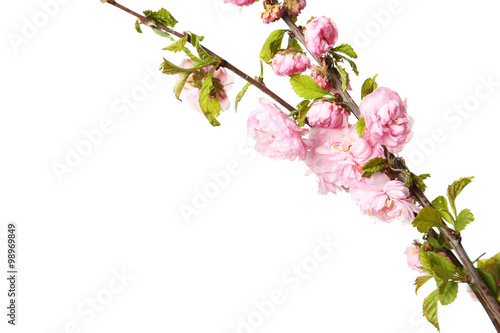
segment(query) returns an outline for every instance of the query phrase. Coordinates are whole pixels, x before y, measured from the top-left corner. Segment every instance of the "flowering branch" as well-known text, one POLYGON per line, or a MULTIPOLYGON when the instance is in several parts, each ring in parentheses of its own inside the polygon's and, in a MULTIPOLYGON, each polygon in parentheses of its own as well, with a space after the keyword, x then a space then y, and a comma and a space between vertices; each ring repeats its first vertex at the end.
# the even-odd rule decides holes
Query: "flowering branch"
MULTIPOLYGON (((455 199, 465 186, 471 182, 472 177, 460 179, 448 187, 447 198, 440 196, 431 203, 423 193, 426 187, 423 180, 430 175, 415 175, 409 169, 402 158, 396 155, 410 139, 413 121, 406 111, 406 106, 397 93, 387 88, 376 86, 375 77, 366 80, 362 89, 363 102, 358 106, 348 92, 349 75, 339 63, 348 62, 354 73, 359 74, 354 60, 357 56, 351 46, 343 44, 334 48, 338 35, 335 23, 326 17, 312 18, 304 28, 296 25, 294 21, 306 4, 306 0, 264 0, 263 23, 268 23, 283 19, 290 30, 275 30, 267 39, 260 56, 263 61, 272 66, 276 75, 291 76, 290 82, 296 93, 305 100, 295 108, 265 86, 262 75, 254 79, 199 43, 204 38, 188 33, 179 33, 172 29, 177 22, 165 8, 158 12, 146 11, 143 16, 111 0, 102 0, 138 18, 136 29, 141 32, 140 23, 150 27, 156 32, 175 41, 165 49, 175 52, 184 51, 188 57, 179 67, 166 60, 162 66, 164 74, 181 74, 174 88, 177 99, 183 90, 194 108, 203 112, 212 125, 219 125, 216 117, 229 107, 226 91, 233 82, 224 69, 228 69, 248 82, 237 98, 238 104, 249 85, 253 85, 291 112, 288 116, 273 104, 261 98, 261 109, 253 112, 248 119, 248 134, 257 140, 256 149, 268 157, 304 161, 311 171, 319 177, 320 193, 349 191, 364 213, 388 222, 398 219, 404 223, 412 223, 424 236, 424 245, 417 242, 408 248, 418 257, 412 268, 426 274, 416 279, 417 290, 432 277, 438 288, 425 299, 423 310, 428 320, 439 330, 437 314, 438 302, 444 305, 452 303, 457 295, 459 282, 468 283, 485 309, 497 331, 500 332, 500 253, 489 259, 471 261, 461 242, 461 231, 475 219, 469 209, 457 213, 455 199), (314 67, 310 76, 300 74, 311 67, 309 59, 298 42, 305 47, 319 66, 314 67), (183 46, 189 42, 197 51, 198 57, 183 46), (358 120, 355 125, 349 125, 348 114, 353 114, 358 120), (283 38, 288 31, 288 48, 281 49, 283 38), (180 38, 176 42, 169 34, 180 38)), ((240 6, 253 4, 256 0, 224 0, 240 6)))

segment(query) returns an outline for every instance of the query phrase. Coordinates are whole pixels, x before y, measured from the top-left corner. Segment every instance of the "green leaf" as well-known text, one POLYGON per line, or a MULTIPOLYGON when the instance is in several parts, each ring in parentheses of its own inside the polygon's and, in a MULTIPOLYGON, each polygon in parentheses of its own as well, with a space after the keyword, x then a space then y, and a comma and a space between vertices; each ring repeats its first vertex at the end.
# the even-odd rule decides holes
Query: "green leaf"
POLYGON ((441 216, 444 220, 451 224, 454 224, 454 220, 450 213, 449 212, 448 204, 446 198, 443 196, 439 196, 432 202, 432 206, 437 209, 441 216))
POLYGON ((458 293, 458 283, 454 282, 449 282, 444 289, 444 291, 440 294, 439 298, 442 305, 448 305, 454 302, 457 297, 458 293))
POLYGON ((183 50, 183 46, 186 44, 187 40, 187 35, 186 35, 182 38, 177 40, 177 41, 163 49, 164 50, 166 50, 171 51, 175 53, 180 51, 183 50))
POLYGON ((249 81, 238 94, 236 98, 235 105, 235 111, 237 112, 238 105, 240 101, 241 101, 249 87, 252 85, 249 81))
POLYGON ((434 252, 427 252, 429 258, 432 266, 440 266, 442 267, 452 274, 454 274, 457 270, 456 266, 450 262, 449 262, 448 258, 438 253, 434 252))
POLYGON ((413 183, 420 189, 421 189, 424 193, 427 187, 424 182, 422 178, 421 178, 415 174, 410 172, 410 176, 413 183))
POLYGON ((455 215, 457 215, 457 211, 456 209, 455 202, 456 198, 466 186, 472 182, 473 177, 464 177, 466 178, 461 178, 448 187, 447 194, 449 201, 455 215))
POLYGON ((138 33, 143 33, 143 32, 140 25, 141 24, 140 20, 137 20, 135 24, 135 28, 138 33))
POLYGON ((359 137, 362 138, 364 131, 365 131, 366 123, 364 118, 359 118, 359 119, 356 124, 356 131, 359 137))
POLYGON ((348 44, 341 44, 333 49, 333 51, 343 53, 347 55, 352 58, 356 59, 357 57, 357 55, 353 48, 348 44))
POLYGON ((362 169, 363 173, 362 177, 369 178, 375 173, 378 172, 384 172, 387 167, 386 161, 384 158, 380 157, 376 157, 376 158, 371 159, 364 165, 362 169))
POLYGON ((292 47, 298 51, 300 51, 302 52, 303 50, 301 46, 298 41, 294 38, 289 38, 288 45, 290 47, 292 47))
POLYGON ((498 286, 497 282, 492 274, 486 272, 482 269, 479 266, 477 270, 480 275, 482 279, 490 291, 495 297, 496 299, 498 296, 498 286))
POLYGON ((463 209, 459 214, 456 219, 455 225, 455 229, 458 233, 465 229, 465 227, 469 224, 474 221, 475 217, 474 216, 470 211, 469 209, 463 209))
POLYGON ((429 174, 422 174, 417 177, 421 178, 422 180, 426 180, 426 179, 431 177, 431 175, 429 174))
POLYGON ((203 36, 199 36, 193 33, 189 33, 190 37, 190 41, 194 48, 196 49, 199 56, 202 60, 207 61, 212 61, 215 59, 209 55, 200 43, 204 38, 203 36))
POLYGON ((304 100, 297 105, 297 114, 296 118, 297 122, 301 127, 305 125, 307 114, 311 107, 310 102, 309 100, 304 100))
POLYGON ((420 248, 420 261, 422 265, 423 268, 427 271, 432 272, 432 265, 429 258, 428 253, 425 249, 425 244, 422 244, 420 248))
POLYGON ((168 38, 172 40, 174 39, 170 36, 170 34, 159 28, 153 26, 151 27, 152 29, 157 35, 168 38))
POLYGON ((164 74, 170 75, 187 73, 191 73, 195 71, 195 69, 193 68, 183 68, 176 65, 170 62, 164 58, 164 61, 160 67, 164 74))
POLYGON ((208 77, 204 81, 200 90, 200 95, 199 100, 200 106, 204 114, 211 124, 213 126, 219 126, 220 124, 216 118, 220 113, 221 107, 219 101, 215 97, 211 96, 211 94, 213 87, 213 83, 212 78, 213 70, 208 77))
POLYGON ((431 236, 430 235, 427 239, 428 243, 432 246, 433 249, 440 251, 445 251, 445 247, 444 249, 442 245, 441 245, 437 239, 431 236))
POLYGON ((487 259, 482 260, 478 261, 478 268, 482 270, 483 272, 488 274, 492 276, 494 280, 494 285, 497 286, 497 292, 499 292, 498 288, 500 275, 498 270, 499 264, 498 260, 494 257, 493 258, 487 259))
POLYGON ((415 218, 413 222, 413 226, 417 228, 419 232, 424 233, 428 232, 429 228, 437 227, 441 228, 445 225, 442 223, 441 216, 437 210, 432 207, 424 207, 415 218))
POLYGON ((416 285, 416 289, 415 292, 417 295, 418 290, 429 280, 434 276, 431 275, 425 275, 417 277, 414 284, 416 285))
POLYGON ((168 27, 174 27, 178 22, 166 9, 162 8, 160 10, 156 12, 149 10, 144 11, 144 16, 145 14, 146 18, 150 19, 158 23, 168 27))
POLYGON ((330 95, 330 92, 319 87, 312 77, 305 75, 293 75, 290 80, 292 87, 297 94, 301 97, 307 99, 312 99, 321 98, 326 95, 330 95))
POLYGON ((264 44, 259 57, 267 63, 269 63, 276 53, 278 53, 281 48, 282 43, 284 35, 286 30, 279 29, 272 32, 267 39, 264 44))
MULTIPOLYGON (((439 265, 435 265, 434 267, 433 265, 433 275, 440 280, 442 280, 442 283, 448 283, 448 282, 454 275, 454 274, 450 272, 445 268, 444 267, 439 265)), ((440 286, 443 288, 440 288, 440 293, 442 293, 442 289, 443 289, 447 286, 440 286)), ((431 253, 433 252, 428 252, 431 253)))
POLYGON ((181 73, 179 80, 175 83, 174 88, 175 97, 180 100, 180 95, 190 75, 190 73, 183 73, 182 75, 181 73))
POLYGON ((373 92, 378 86, 378 85, 375 81, 378 75, 378 74, 373 77, 374 78, 369 78, 364 81, 362 88, 362 99, 373 92))
POLYGON ((337 64, 337 67, 336 67, 340 74, 342 83, 342 92, 344 92, 347 90, 348 84, 348 75, 345 70, 345 69, 341 67, 341 66, 337 64))
POLYGON ((425 298, 423 305, 423 314, 431 324, 432 324, 440 331, 438 319, 438 302, 440 298, 439 291, 435 289, 429 296, 425 298))

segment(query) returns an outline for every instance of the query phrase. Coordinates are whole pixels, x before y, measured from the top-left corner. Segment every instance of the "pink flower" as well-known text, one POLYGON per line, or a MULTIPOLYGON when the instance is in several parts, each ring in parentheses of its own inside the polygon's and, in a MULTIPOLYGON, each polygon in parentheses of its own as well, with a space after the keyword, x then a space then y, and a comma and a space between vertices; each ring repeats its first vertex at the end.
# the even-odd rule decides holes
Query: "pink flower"
POLYGON ((282 76, 288 76, 301 73, 311 67, 310 61, 306 54, 298 51, 295 55, 291 52, 278 52, 271 60, 271 64, 275 73, 276 74, 282 76))
POLYGON ((248 135, 257 141, 255 146, 256 150, 266 156, 277 159, 287 159, 294 160, 298 157, 301 161, 307 157, 308 140, 303 139, 302 136, 308 133, 308 130, 300 128, 295 122, 272 103, 261 97, 259 101, 262 108, 251 113, 247 123, 248 135))
POLYGON ((285 6, 284 8, 282 4, 278 4, 270 6, 266 5, 265 4, 266 10, 266 11, 262 13, 261 14, 261 18, 264 24, 268 24, 272 22, 274 22, 280 19, 285 11, 285 6))
POLYGON ((341 128, 348 127, 348 113, 341 107, 334 102, 330 102, 322 100, 312 103, 310 109, 307 114, 307 119, 310 126, 315 127, 341 128))
POLYGON ((317 17, 308 23, 305 28, 305 39, 307 48, 313 56, 317 57, 321 57, 325 53, 330 51, 333 47, 337 41, 338 37, 338 31, 334 22, 330 19, 326 17, 317 17))
POLYGON ((286 9, 288 14, 291 18, 293 18, 297 17, 300 13, 306 6, 306 0, 285 0, 284 3, 286 9))
POLYGON ((315 127, 312 129, 309 137, 312 141, 313 147, 306 160, 306 164, 309 168, 308 174, 313 173, 317 175, 319 179, 319 194, 325 194, 329 192, 335 193, 342 190, 348 191, 349 188, 358 186, 360 182, 366 181, 362 177, 362 165, 372 158, 382 156, 383 152, 381 146, 377 145, 373 146, 367 141, 356 134, 356 130, 354 126, 342 128, 329 128, 315 127))
MULTIPOLYGON (((208 66, 196 71, 190 75, 183 89, 183 94, 189 106, 193 109, 202 112, 199 103, 200 90, 208 72, 212 69, 212 66, 208 66)), ((228 74, 225 68, 221 67, 214 71, 213 80, 215 91, 214 96, 220 102, 222 112, 230 108, 230 103, 226 92, 231 89, 234 82, 233 74, 228 74)), ((194 63, 188 58, 181 62, 180 67, 185 68, 194 68, 194 63)))
POLYGON ((420 273, 424 273, 423 272, 419 267, 423 267, 420 261, 420 247, 418 246, 418 242, 416 239, 415 242, 409 245, 404 253, 408 256, 407 257, 408 266, 412 269, 420 273))
POLYGON ((410 141, 412 134, 413 118, 407 115, 406 106, 406 100, 404 103, 397 93, 385 87, 380 87, 364 98, 360 105, 360 111, 366 123, 365 134, 380 144, 386 146, 390 152, 397 153, 401 151, 406 143, 410 141))
POLYGON ((251 5, 256 1, 254 0, 224 0, 224 3, 229 3, 233 4, 237 6, 247 6, 251 5))
POLYGON ((360 208, 363 213, 377 218, 385 222, 392 222, 397 219, 404 224, 408 224, 412 222, 414 218, 414 213, 418 213, 419 209, 413 202, 413 199, 409 198, 410 193, 407 187, 401 182, 397 180, 391 180, 385 173, 376 173, 364 183, 360 182, 358 187, 352 189, 352 199, 357 202, 360 208))

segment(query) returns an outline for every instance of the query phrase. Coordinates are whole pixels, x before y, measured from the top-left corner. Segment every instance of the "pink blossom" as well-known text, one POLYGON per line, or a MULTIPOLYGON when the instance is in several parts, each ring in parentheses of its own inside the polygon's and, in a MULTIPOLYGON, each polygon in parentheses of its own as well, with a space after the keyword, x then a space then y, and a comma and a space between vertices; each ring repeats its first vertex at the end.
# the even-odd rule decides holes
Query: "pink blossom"
POLYGON ((224 3, 229 3, 233 4, 237 6, 248 6, 253 4, 254 2, 255 4, 255 0, 224 0, 224 3))
POLYGON ((415 242, 409 245, 404 253, 408 256, 407 257, 408 266, 412 269, 420 273, 424 273, 423 272, 419 267, 423 267, 420 261, 420 248, 418 245, 418 241, 415 240, 415 242))
POLYGON ((348 113, 340 106, 334 102, 330 102, 322 100, 312 103, 310 109, 307 114, 307 119, 310 126, 315 127, 343 128, 348 126, 348 113))
POLYGON ((397 153, 401 151, 406 143, 410 141, 412 134, 413 118, 408 115, 406 109, 406 100, 404 103, 397 93, 385 87, 379 87, 373 92, 365 97, 360 105, 360 111, 366 123, 365 134, 380 144, 386 146, 390 152, 397 153))
POLYGON ((277 159, 287 159, 294 160, 298 157, 301 161, 306 158, 309 141, 301 137, 307 134, 309 130, 300 128, 295 122, 272 103, 261 97, 259 101, 262 108, 251 113, 247 123, 248 135, 257 141, 255 146, 256 150, 266 156, 277 159))
MULTIPOLYGON (((207 74, 212 68, 212 66, 208 66, 196 71, 189 76, 183 89, 183 94, 188 105, 193 109, 202 112, 201 108, 199 104, 200 89, 204 80, 206 79, 207 74)), ((213 79, 215 90, 215 95, 221 106, 222 111, 229 109, 230 104, 227 93, 232 87, 234 80, 233 75, 227 72, 225 68, 221 67, 214 71, 213 79)), ((185 68, 194 68, 194 62, 188 58, 186 58, 181 62, 180 67, 185 68)))
POLYGON ((285 0, 284 2, 288 15, 292 18, 293 18, 297 17, 300 13, 306 6, 306 0, 285 0))
POLYGON ((313 56, 317 57, 321 57, 325 53, 330 51, 333 47, 337 41, 338 37, 338 31, 336 26, 334 22, 330 19, 326 17, 317 17, 308 23, 305 28, 305 39, 307 48, 313 56))
POLYGON ((418 213, 419 209, 413 202, 413 199, 409 198, 410 194, 408 188, 403 183, 398 180, 391 180, 385 173, 376 173, 365 182, 360 182, 357 187, 352 189, 352 199, 357 202, 360 208, 363 213, 377 218, 385 222, 392 222, 397 219, 404 224, 408 224, 412 222, 414 218, 414 213, 418 213))
POLYGON ((276 74, 282 76, 288 76, 301 73, 311 67, 310 61, 306 54, 299 52, 295 54, 291 52, 278 52, 271 60, 271 64, 275 73, 276 74))
POLYGON ((309 137, 313 145, 313 149, 309 153, 306 163, 310 169, 308 173, 313 173, 317 175, 319 179, 319 193, 324 194, 329 192, 336 193, 343 190, 347 191, 352 187, 358 186, 358 183, 365 181, 362 177, 362 165, 372 158, 382 156, 383 152, 381 146, 377 145, 372 145, 367 141, 356 134, 356 130, 354 126, 340 128, 331 128, 315 127, 312 129, 309 137))
POLYGON ((284 6, 280 4, 270 6, 266 5, 266 11, 262 13, 261 14, 261 18, 264 24, 268 24, 272 22, 274 22, 280 19, 285 11, 285 7, 284 6))

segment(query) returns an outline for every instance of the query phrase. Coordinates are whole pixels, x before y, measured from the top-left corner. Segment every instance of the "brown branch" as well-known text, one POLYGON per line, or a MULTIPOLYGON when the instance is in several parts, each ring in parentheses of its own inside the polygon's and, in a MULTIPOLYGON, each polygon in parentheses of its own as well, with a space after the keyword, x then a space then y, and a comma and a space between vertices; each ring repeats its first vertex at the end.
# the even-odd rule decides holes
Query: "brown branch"
MULTIPOLYGON (((202 46, 203 49, 212 57, 220 59, 220 66, 228 69, 233 72, 244 80, 250 83, 280 104, 286 109, 291 112, 296 110, 296 108, 292 106, 272 91, 261 81, 257 80, 246 74, 223 58, 210 50, 202 46)), ((120 4, 113 0, 103 0, 101 1, 112 5, 136 17, 144 24, 151 27, 155 27, 165 31, 179 38, 183 38, 186 37, 186 33, 180 33, 170 28, 156 22, 120 4)), ((187 34, 187 41, 191 43, 191 38, 187 34)))

